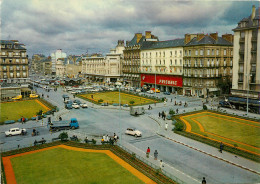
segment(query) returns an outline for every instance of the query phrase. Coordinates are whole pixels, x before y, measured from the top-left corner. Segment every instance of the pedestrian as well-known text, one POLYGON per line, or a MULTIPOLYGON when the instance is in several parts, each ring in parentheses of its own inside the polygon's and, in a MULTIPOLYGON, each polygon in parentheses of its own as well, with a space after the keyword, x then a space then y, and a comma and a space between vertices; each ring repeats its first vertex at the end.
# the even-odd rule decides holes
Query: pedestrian
POLYGON ((38 122, 38 118, 39 119, 37 114, 36 119, 37 123, 38 122))
POLYGON ((168 123, 166 121, 165 128, 166 132, 168 128, 168 123))
POLYGON ((109 140, 109 136, 107 134, 106 139, 107 143, 109 140))
POLYGON ((17 146, 19 150, 20 144, 17 145, 17 146))
POLYGON ((149 158, 150 150, 150 148, 148 146, 146 153, 146 157, 149 158))
POLYGON ((155 150, 154 155, 154 160, 157 160, 158 154, 157 150, 155 150))
POLYGON ((178 111, 179 111, 177 107, 176 112, 178 115, 178 111))
POLYGON ((162 172, 162 167, 164 167, 163 162, 164 161, 160 160, 160 169, 162 172))
POLYGON ((224 145, 221 141, 220 146, 220 152, 221 154, 224 147, 224 145))
POLYGON ((204 178, 203 176, 202 184, 206 184, 205 176, 204 178))
POLYGON ((161 113, 159 111, 159 119, 161 117, 161 113))
POLYGON ((172 103, 172 99, 171 97, 171 101, 172 103))
POLYGON ((48 117, 48 124, 51 124, 51 117, 48 117))
POLYGON ((62 121, 62 117, 60 115, 59 117, 59 121, 62 121))

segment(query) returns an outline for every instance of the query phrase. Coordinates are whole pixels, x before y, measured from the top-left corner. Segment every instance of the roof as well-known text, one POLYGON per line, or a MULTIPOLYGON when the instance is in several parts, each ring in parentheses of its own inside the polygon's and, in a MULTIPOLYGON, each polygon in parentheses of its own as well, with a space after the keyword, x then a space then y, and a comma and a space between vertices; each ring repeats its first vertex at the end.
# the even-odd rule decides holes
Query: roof
POLYGON ((18 43, 18 41, 14 40, 16 41, 8 40, 0 40, 1 45, 2 44, 7 44, 5 45, 10 44, 13 46, 12 47, 11 49, 16 49, 25 50, 27 49, 23 47, 22 44, 18 43), (13 47, 15 44, 16 46, 16 48, 13 47))
POLYGON ((207 35, 205 35, 202 39, 198 41, 197 38, 198 37, 193 38, 190 42, 185 45, 185 46, 200 45, 213 45, 211 44, 218 45, 223 45, 230 46, 234 45, 230 42, 221 37, 217 37, 219 38, 216 40, 211 37, 207 35))
POLYGON ((258 22, 258 25, 255 25, 254 27, 253 22, 254 20, 260 20, 260 16, 259 13, 260 9, 258 7, 255 11, 255 16, 253 20, 251 19, 252 13, 249 17, 243 18, 240 22, 239 20, 238 26, 234 29, 232 30, 241 29, 255 27, 259 26, 259 22, 260 21, 256 21, 258 22), (241 28, 241 24, 242 22, 246 22, 246 25, 242 27, 241 28))
POLYGON ((160 41, 156 42, 150 41, 143 42, 143 44, 141 46, 141 50, 156 49, 162 48, 179 47, 184 46, 184 38, 182 39, 177 39, 164 41, 160 41))

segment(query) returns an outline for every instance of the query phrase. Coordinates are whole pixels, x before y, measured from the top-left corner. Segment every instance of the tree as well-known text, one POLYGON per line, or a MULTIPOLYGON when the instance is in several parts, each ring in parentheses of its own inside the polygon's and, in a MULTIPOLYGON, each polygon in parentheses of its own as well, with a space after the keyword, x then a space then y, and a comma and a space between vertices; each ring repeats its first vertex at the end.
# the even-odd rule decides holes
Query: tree
POLYGON ((218 82, 218 88, 220 88, 221 92, 221 94, 230 94, 230 90, 232 86, 232 83, 230 78, 229 76, 227 77, 221 77, 218 82))
POLYGON ((62 141, 67 141, 68 137, 68 133, 66 132, 62 132, 59 136, 59 137, 61 140, 62 141))
POLYGON ((133 101, 128 102, 132 105, 136 102, 132 100, 133 101))

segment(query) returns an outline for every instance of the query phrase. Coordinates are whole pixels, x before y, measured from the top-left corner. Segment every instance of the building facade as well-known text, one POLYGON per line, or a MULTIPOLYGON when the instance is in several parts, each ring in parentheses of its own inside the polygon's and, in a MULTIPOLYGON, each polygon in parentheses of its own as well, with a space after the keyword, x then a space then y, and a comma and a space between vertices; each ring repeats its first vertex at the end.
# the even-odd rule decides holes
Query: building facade
POLYGON ((244 18, 239 22, 237 28, 233 29, 234 33, 234 54, 233 58, 234 62, 233 70, 232 87, 231 94, 246 97, 248 93, 250 97, 259 99, 260 85, 260 54, 259 50, 260 46, 260 34, 259 27, 260 29, 259 22, 260 19, 259 14, 259 8, 256 10, 255 6, 252 7, 252 12, 250 16, 246 18, 244 18))
POLYGON ((51 54, 52 64, 52 74, 55 75, 56 75, 56 63, 58 60, 59 59, 63 59, 67 57, 66 53, 62 52, 62 49, 59 49, 57 50, 53 53, 51 54))
POLYGON ((24 45, 18 42, 20 41, 14 40, 1 40, 0 65, 0 81, 8 83, 26 83, 29 81, 28 74, 29 76, 28 57, 26 50, 25 45, 24 45))
POLYGON ((133 37, 131 41, 127 41, 125 49, 123 53, 124 57, 123 66, 122 65, 123 76, 124 82, 128 84, 130 86, 136 87, 140 87, 141 85, 141 71, 140 67, 141 63, 140 57, 141 49, 142 44, 147 41, 151 42, 155 42, 159 40, 156 36, 152 35, 150 31, 146 31, 144 36, 140 33, 136 33, 134 37, 133 37))
POLYGON ((182 89, 183 81, 182 83, 183 65, 183 51, 184 39, 177 39, 173 40, 153 42, 148 41, 143 43, 141 47, 141 62, 140 66, 141 70, 141 86, 145 85, 149 86, 153 88, 158 88, 162 91, 167 91, 182 94, 182 89))
POLYGON ((220 38, 217 33, 213 33, 209 35, 201 34, 185 34, 185 40, 183 62, 183 94, 187 95, 207 97, 210 95, 216 95, 220 94, 221 90, 221 85, 224 83, 231 83, 232 72, 233 58, 233 35, 231 34, 222 35, 220 38))

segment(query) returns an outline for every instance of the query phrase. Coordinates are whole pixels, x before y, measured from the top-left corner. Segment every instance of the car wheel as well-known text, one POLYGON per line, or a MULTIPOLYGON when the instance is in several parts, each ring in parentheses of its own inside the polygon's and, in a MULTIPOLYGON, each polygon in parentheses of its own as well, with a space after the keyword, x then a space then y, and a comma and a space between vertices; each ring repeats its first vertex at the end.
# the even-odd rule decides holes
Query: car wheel
POLYGON ((137 137, 137 134, 135 134, 135 137, 137 137))

